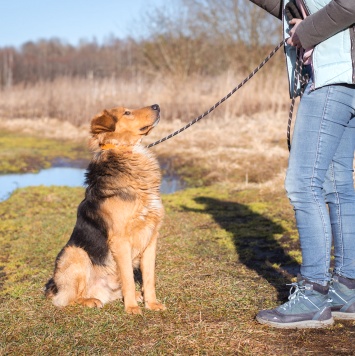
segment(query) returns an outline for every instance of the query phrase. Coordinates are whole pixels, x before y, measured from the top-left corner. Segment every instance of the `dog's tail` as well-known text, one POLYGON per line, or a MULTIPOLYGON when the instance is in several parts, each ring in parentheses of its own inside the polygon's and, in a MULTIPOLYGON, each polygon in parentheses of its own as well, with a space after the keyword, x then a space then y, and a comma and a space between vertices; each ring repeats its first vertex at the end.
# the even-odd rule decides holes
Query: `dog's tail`
POLYGON ((54 296, 58 293, 58 289, 53 278, 50 278, 46 284, 44 288, 44 293, 46 298, 50 298, 54 296))

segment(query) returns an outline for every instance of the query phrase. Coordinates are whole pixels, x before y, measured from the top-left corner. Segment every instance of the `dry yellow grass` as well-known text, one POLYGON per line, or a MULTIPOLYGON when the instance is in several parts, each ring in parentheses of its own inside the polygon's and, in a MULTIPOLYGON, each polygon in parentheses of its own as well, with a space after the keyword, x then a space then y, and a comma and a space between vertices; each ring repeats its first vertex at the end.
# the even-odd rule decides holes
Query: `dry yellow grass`
MULTIPOLYGON (((152 79, 140 76, 129 82, 116 79, 81 79, 59 78, 51 82, 43 82, 30 87, 18 85, 9 90, 4 90, 0 97, 0 128, 4 128, 54 138, 83 139, 87 137, 89 121, 98 111, 115 106, 139 107, 156 103, 161 106, 162 118, 158 128, 145 141, 149 143, 174 131, 204 112, 223 97, 243 80, 244 75, 229 70, 222 75, 213 78, 191 77, 185 80, 172 77, 156 77, 152 79)), ((154 148, 158 155, 171 158, 172 165, 186 176, 201 176, 203 184, 219 181, 228 182, 259 183, 267 181, 277 176, 285 168, 287 159, 286 136, 287 111, 289 103, 286 73, 280 73, 280 68, 269 64, 249 82, 208 116, 185 132, 154 148)))
MULTIPOLYGON (((137 77, 134 81, 128 82, 112 79, 99 80, 93 79, 75 79, 63 78, 37 84, 32 87, 16 86, 1 93, 0 100, 0 128, 53 138, 80 140, 85 141, 88 136, 88 124, 92 116, 103 109, 119 105, 130 107, 139 107, 156 103, 162 107, 162 122, 144 142, 148 144, 178 129, 208 109, 236 86, 245 77, 229 70, 219 77, 213 78, 192 77, 185 80, 171 77, 157 77, 153 80, 146 77, 137 77)), ((213 112, 195 125, 172 139, 152 148, 158 155, 170 160, 173 169, 179 171, 187 178, 199 176, 201 184, 208 184, 213 182, 257 184, 271 180, 283 173, 288 157, 286 142, 287 111, 289 103, 287 81, 284 74, 276 67, 267 67, 213 112)))
MULTIPOLYGON (((281 112, 275 113, 269 112, 263 114, 245 115, 236 117, 232 119, 223 118, 205 119, 177 136, 153 148, 159 155, 172 159, 172 165, 176 158, 178 167, 184 165, 197 167, 204 172, 204 183, 213 181, 255 183, 264 182, 273 178, 285 168, 288 155, 286 140, 286 131, 287 112, 281 112)), ((151 142, 180 127, 184 124, 176 120, 175 121, 162 124, 147 141, 151 142)), ((185 177, 189 172, 185 172, 185 177)))
MULTIPOLYGON (((172 170, 181 172, 186 178, 201 177, 200 184, 207 184, 215 182, 248 185, 255 183, 265 183, 282 175, 286 166, 288 155, 286 140, 286 132, 287 112, 274 113, 270 111, 247 116, 243 115, 231 119, 208 116, 182 133, 152 148, 157 155, 170 162, 172 170)), ((88 136, 88 124, 77 127, 68 122, 55 119, 0 119, 0 128, 36 136, 60 139, 80 140, 85 146, 88 136)), ((145 145, 154 142, 186 124, 178 119, 168 121, 163 116, 161 122, 151 135, 144 139, 145 145)))
MULTIPOLYGON (((215 77, 206 77, 195 75, 184 79, 172 76, 165 76, 158 74, 154 78, 138 74, 134 79, 129 81, 119 78, 104 79, 94 78, 58 78, 52 81, 38 82, 33 85, 20 84, 1 91, 0 100, 0 117, 9 118, 55 118, 78 125, 84 124, 98 111, 105 107, 124 105, 131 107, 139 107, 150 104, 157 103, 161 105, 165 119, 179 119, 183 121, 188 121, 206 110, 235 87, 250 73, 227 70, 222 74, 215 77)), ((288 104, 288 93, 285 72, 278 67, 267 64, 259 73, 229 100, 218 109, 218 117, 227 118, 269 110, 276 111, 285 110, 288 104)))

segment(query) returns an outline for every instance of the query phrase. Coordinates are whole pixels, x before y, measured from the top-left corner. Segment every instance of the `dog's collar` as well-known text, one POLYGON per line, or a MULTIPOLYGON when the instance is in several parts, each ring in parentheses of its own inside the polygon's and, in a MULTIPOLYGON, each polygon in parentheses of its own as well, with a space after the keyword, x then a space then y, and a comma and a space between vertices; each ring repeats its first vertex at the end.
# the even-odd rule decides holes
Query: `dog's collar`
MULTIPOLYGON (((125 147, 126 146, 132 146, 130 145, 120 145, 120 146, 110 143, 105 143, 107 144, 100 145, 100 149, 104 151, 112 149, 116 149, 125 147)), ((127 150, 123 152, 127 153, 131 153, 134 151, 130 150, 127 150)))
POLYGON ((114 144, 109 143, 101 145, 100 144, 100 149, 103 150, 107 150, 116 148, 118 147, 114 144))

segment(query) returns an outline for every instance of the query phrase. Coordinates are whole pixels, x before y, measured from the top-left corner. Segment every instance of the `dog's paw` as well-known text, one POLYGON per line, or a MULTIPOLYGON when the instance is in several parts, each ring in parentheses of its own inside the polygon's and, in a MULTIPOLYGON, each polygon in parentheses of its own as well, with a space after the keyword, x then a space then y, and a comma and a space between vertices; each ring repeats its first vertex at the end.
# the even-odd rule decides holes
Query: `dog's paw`
POLYGON ((146 302, 145 305, 146 308, 150 310, 158 311, 162 311, 166 310, 166 309, 165 305, 158 302, 151 302, 153 303, 146 302))
POLYGON ((94 298, 80 298, 77 302, 82 305, 86 306, 90 308, 95 308, 93 307, 101 308, 103 307, 103 303, 98 299, 94 298))
POLYGON ((127 306, 126 308, 125 306, 125 310, 128 314, 137 315, 142 315, 142 311, 140 307, 138 306, 127 306))

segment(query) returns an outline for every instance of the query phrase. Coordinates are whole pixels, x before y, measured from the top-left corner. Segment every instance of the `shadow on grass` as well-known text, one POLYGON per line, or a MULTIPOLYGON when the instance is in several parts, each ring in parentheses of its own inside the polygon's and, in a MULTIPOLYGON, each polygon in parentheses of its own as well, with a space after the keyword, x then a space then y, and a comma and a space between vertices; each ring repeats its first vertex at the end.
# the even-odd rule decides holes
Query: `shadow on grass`
POLYGON ((284 300, 288 294, 288 288, 285 288, 285 284, 291 283, 291 278, 295 276, 299 270, 299 265, 296 260, 288 254, 289 250, 299 248, 297 243, 293 243, 285 233, 287 232, 278 224, 260 214, 253 212, 247 206, 235 202, 218 200, 210 197, 197 197, 194 201, 205 206, 203 210, 184 208, 186 211, 190 211, 210 214, 214 220, 220 227, 228 232, 232 233, 234 246, 239 256, 239 261, 249 268, 257 272, 259 276, 266 279, 278 291, 278 300, 284 300), (288 252, 280 243, 284 241, 287 245, 288 252), (277 240, 274 235, 278 236, 277 240))

